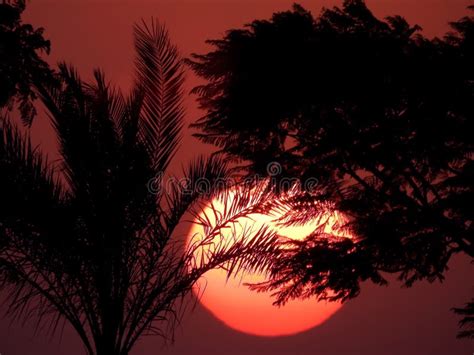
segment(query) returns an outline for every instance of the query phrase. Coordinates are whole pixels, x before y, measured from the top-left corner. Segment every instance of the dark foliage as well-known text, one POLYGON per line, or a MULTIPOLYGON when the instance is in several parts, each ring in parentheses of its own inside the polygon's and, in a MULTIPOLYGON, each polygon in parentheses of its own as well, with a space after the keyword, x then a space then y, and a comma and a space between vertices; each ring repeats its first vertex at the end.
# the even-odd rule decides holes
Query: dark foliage
MULTIPOLYGON (((450 257, 459 252, 474 258, 473 211, 472 207, 474 172, 473 152, 474 84, 473 59, 474 17, 466 17, 452 24, 453 31, 441 39, 428 40, 420 35, 418 26, 410 26, 400 15, 381 20, 375 17, 361 0, 346 0, 342 8, 325 9, 317 18, 297 4, 293 10, 274 14, 271 20, 254 21, 244 29, 229 30, 223 39, 208 41, 214 49, 206 54, 193 56, 189 63, 196 73, 209 81, 194 90, 207 114, 193 125, 201 131, 196 136, 219 147, 220 151, 240 162, 249 174, 266 174, 268 163, 277 162, 283 167, 281 177, 316 178, 320 181, 318 195, 305 193, 294 203, 293 216, 286 221, 303 223, 321 214, 320 201, 330 201, 350 219, 347 226, 356 237, 352 239, 339 238, 316 231, 303 243, 295 243, 274 259, 269 281, 252 287, 261 291, 275 290, 279 305, 293 298, 313 296, 345 300, 359 295, 361 281, 370 280, 378 284, 386 283, 383 273, 396 273, 407 287, 419 280, 442 280, 450 257)), ((467 326, 472 320, 472 307, 468 308, 469 315, 462 324, 467 326)))
MULTIPOLYGON (((155 181, 162 179, 180 141, 180 132, 183 122, 182 94, 183 68, 177 49, 172 45, 164 28, 154 23, 135 27, 136 66, 135 85, 130 95, 126 96, 106 82, 103 73, 96 71, 94 83, 84 83, 74 69, 63 64, 59 68, 60 81, 35 86, 40 98, 46 108, 57 135, 62 163, 60 169, 47 162, 39 150, 31 146, 29 139, 4 118, 0 125, 0 283, 6 298, 7 314, 14 318, 27 319, 36 318, 39 326, 49 325, 53 331, 67 321, 76 331, 89 355, 127 355, 143 334, 168 335, 179 316, 183 298, 203 273, 214 268, 241 269, 259 261, 251 256, 271 252, 275 237, 263 230, 250 242, 242 235, 236 237, 233 243, 219 244, 219 230, 209 226, 204 234, 187 249, 182 237, 176 234, 178 224, 187 211, 198 214, 200 198, 212 196, 214 189, 200 191, 195 185, 203 178, 212 188, 214 181, 227 176, 226 164, 221 158, 198 159, 183 171, 187 184, 160 185, 155 181), (203 260, 197 257, 196 250, 212 243, 215 247, 205 253, 203 260)), ((222 225, 231 223, 248 204, 248 192, 242 191, 227 212, 220 215, 222 225)))
POLYGON ((474 299, 472 301, 466 304, 464 308, 455 308, 454 311, 463 317, 460 322, 460 326, 464 328, 458 335, 459 338, 474 338, 474 299))
POLYGON ((21 17, 25 7, 25 0, 16 0, 14 1, 3 1, 0 6, 0 107, 5 107, 11 110, 17 102, 24 124, 30 124, 36 113, 33 101, 36 97, 32 87, 35 82, 41 82, 52 79, 52 72, 46 62, 40 56, 41 52, 49 54, 50 48, 50 42, 43 38, 43 28, 34 29, 32 25, 21 23, 21 17))

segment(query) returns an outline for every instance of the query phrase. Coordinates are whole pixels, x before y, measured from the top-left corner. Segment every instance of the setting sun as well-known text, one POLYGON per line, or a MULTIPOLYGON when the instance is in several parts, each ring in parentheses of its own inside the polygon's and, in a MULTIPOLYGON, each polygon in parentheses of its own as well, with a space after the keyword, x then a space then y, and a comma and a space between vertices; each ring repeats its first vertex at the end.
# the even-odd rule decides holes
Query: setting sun
MULTIPOLYGON (((203 306, 226 325, 238 331, 254 335, 271 337, 296 334, 310 329, 323 323, 341 308, 341 304, 337 302, 316 301, 315 299, 297 300, 289 302, 284 306, 278 307, 273 305, 274 299, 269 293, 258 293, 250 290, 243 284, 263 282, 266 275, 255 273, 250 274, 241 272, 229 278, 225 269, 213 269, 205 274, 196 284, 193 289, 203 306)), ((320 222, 314 221, 303 226, 280 227, 275 221, 276 215, 253 214, 244 218, 240 218, 232 228, 226 228, 221 231, 221 242, 230 242, 245 229, 251 231, 245 234, 245 238, 252 238, 259 229, 266 225, 286 237, 301 240, 311 233, 320 222)), ((211 223, 215 222, 214 211, 221 212, 224 208, 224 204, 221 198, 215 198, 202 212, 211 223)), ((331 230, 335 223, 342 218, 338 213, 330 214, 324 217, 325 223, 325 232, 339 235, 339 231, 331 230)), ((188 244, 202 237, 204 230, 200 224, 194 223, 189 235, 188 244)), ((233 199, 234 194, 230 193, 227 198, 229 200, 233 199)), ((194 254, 200 254, 198 249, 194 254)))

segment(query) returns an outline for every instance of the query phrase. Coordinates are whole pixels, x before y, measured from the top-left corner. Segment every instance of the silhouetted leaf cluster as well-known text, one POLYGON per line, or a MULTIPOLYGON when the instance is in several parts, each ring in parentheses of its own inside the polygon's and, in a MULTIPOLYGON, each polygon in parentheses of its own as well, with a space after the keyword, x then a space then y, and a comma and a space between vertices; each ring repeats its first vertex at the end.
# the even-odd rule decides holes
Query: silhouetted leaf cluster
POLYGON ((21 23, 21 17, 25 7, 25 0, 15 0, 13 1, 3 1, 0 6, 0 107, 5 107, 11 110, 17 102, 24 123, 29 125, 36 114, 33 102, 36 96, 32 87, 34 83, 53 80, 52 72, 48 65, 39 55, 43 52, 49 54, 50 48, 50 42, 43 38, 43 28, 34 29, 32 25, 21 23))
POLYGON ((275 291, 279 305, 293 298, 312 296, 344 300, 358 295, 361 281, 370 280, 378 284, 385 284, 384 273, 396 273, 407 287, 419 280, 442 280, 451 256, 459 252, 474 258, 473 191, 474 172, 473 151, 474 86, 473 58, 474 18, 468 16, 452 24, 452 30, 444 39, 422 37, 419 26, 411 26, 400 16, 377 19, 361 0, 346 0, 341 8, 325 9, 317 18, 297 4, 293 10, 274 14, 271 20, 256 20, 242 29, 229 30, 222 39, 208 41, 214 47, 209 53, 193 56, 189 63, 196 73, 209 81, 194 90, 207 113, 193 125, 198 129, 197 137, 220 148, 220 152, 241 163, 250 174, 265 175, 268 163, 277 162, 283 167, 281 177, 318 178, 320 190, 313 200, 301 204, 287 220, 308 221, 321 214, 321 201, 330 201, 350 219, 347 225, 355 237, 349 240, 328 236, 316 231, 303 243, 299 242, 275 257, 269 281, 253 287, 262 291, 275 291))

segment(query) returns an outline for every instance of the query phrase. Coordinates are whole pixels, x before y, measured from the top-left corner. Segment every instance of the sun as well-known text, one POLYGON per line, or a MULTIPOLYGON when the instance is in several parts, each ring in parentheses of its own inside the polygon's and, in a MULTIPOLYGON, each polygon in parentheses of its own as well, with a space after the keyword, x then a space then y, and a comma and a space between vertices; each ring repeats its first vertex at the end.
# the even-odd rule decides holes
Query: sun
MULTIPOLYGON (((342 307, 341 303, 337 302, 318 301, 314 299, 292 301, 281 307, 277 307, 272 304, 274 300, 270 294, 251 291, 243 284, 265 281, 265 275, 259 274, 239 273, 234 277, 228 278, 225 269, 213 269, 200 278, 193 288, 194 292, 203 306, 219 320, 232 329, 252 335, 270 337, 293 335, 313 328, 323 323, 342 307)), ((256 232, 265 224, 278 231, 280 235, 295 239, 302 239, 315 230, 317 222, 313 221, 303 226, 282 227, 275 224, 275 215, 253 214, 248 218, 242 218, 237 224, 240 231, 247 227, 256 232)), ((224 205, 221 198, 216 198, 202 211, 211 222, 215 221, 213 216, 215 211, 223 211, 224 205)), ((189 233, 188 244, 198 236, 204 234, 203 227, 197 223, 194 223, 189 233)), ((337 212, 327 216, 325 232, 332 232, 331 228, 341 216, 337 212)), ((228 240, 238 231, 229 229, 223 229, 221 237, 228 240)), ((233 194, 229 193, 228 198, 232 199, 233 194)), ((252 239, 252 232, 246 235, 252 239)), ((333 234, 340 234, 335 230, 333 234)))

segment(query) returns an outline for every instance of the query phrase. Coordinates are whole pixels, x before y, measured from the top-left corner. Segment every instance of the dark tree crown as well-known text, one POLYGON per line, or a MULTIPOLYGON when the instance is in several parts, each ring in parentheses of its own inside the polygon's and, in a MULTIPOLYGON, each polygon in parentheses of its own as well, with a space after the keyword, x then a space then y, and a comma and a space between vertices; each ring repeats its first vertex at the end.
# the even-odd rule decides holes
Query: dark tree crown
POLYGON ((297 4, 293 10, 274 14, 271 19, 254 21, 243 29, 230 30, 222 39, 209 41, 213 48, 210 52, 193 56, 189 63, 196 73, 209 82, 194 89, 206 114, 192 126, 198 129, 197 137, 220 148, 220 152, 241 163, 248 173, 266 174, 268 163, 277 162, 283 167, 281 177, 317 178, 320 188, 317 195, 307 201, 307 195, 295 202, 293 222, 303 223, 321 214, 319 202, 329 200, 350 219, 347 226, 357 237, 350 241, 334 239, 317 230, 305 243, 296 245, 276 258, 271 280, 254 288, 278 291, 278 304, 293 298, 313 296, 347 299, 358 295, 360 282, 369 279, 379 284, 385 283, 383 272, 397 273, 406 286, 423 279, 431 281, 442 279, 450 257, 459 252, 474 258, 473 210, 471 204, 474 194, 473 130, 474 106, 473 37, 474 19, 468 16, 452 24, 453 31, 444 38, 428 40, 422 36, 418 26, 412 26, 399 15, 380 20, 374 16, 363 1, 346 0, 341 8, 325 9, 317 18, 297 4))

